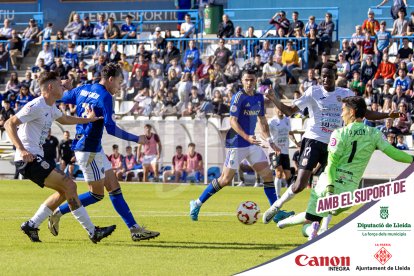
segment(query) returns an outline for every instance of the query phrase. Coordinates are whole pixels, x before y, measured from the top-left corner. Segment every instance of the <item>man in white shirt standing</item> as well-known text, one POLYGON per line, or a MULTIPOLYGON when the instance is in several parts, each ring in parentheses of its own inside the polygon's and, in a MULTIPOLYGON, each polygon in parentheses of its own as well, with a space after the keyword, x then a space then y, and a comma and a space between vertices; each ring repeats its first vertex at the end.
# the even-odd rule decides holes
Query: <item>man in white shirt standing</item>
POLYGON ((180 31, 181 37, 190 38, 192 37, 195 31, 194 29, 194 25, 191 21, 191 16, 188 14, 186 14, 184 20, 185 18, 185 22, 182 23, 180 29, 180 31))
POLYGON ((56 101, 62 97, 63 93, 63 88, 60 80, 56 73, 52 72, 43 72, 39 78, 39 83, 41 90, 41 96, 26 104, 17 114, 6 121, 5 126, 7 133, 16 149, 15 158, 15 165, 20 174, 34 182, 42 188, 47 187, 59 192, 46 199, 32 218, 21 225, 21 230, 29 237, 32 242, 40 242, 38 234, 40 224, 50 216, 53 212, 62 202, 66 198, 73 215, 88 233, 92 242, 96 243, 108 236, 116 229, 115 225, 101 228, 95 227, 85 209, 81 204, 78 197, 76 183, 61 171, 56 169, 54 164, 44 159, 44 154, 42 146, 47 136, 53 121, 56 120, 62 124, 75 124, 82 123, 86 124, 102 118, 96 118, 93 111, 89 112, 86 118, 75 117, 64 115, 56 106, 56 101), (64 195, 63 200, 60 195, 64 195))

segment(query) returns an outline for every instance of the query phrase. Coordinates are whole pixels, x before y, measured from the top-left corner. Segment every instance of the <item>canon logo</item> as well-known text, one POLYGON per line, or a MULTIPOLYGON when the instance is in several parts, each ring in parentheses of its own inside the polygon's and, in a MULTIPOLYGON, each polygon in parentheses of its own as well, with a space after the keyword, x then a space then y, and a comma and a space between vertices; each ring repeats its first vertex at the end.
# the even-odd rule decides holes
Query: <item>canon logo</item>
POLYGON ((295 257, 295 263, 299 266, 350 266, 350 257, 335 257, 337 256, 331 257, 317 257, 313 256, 311 257, 302 254, 295 257))

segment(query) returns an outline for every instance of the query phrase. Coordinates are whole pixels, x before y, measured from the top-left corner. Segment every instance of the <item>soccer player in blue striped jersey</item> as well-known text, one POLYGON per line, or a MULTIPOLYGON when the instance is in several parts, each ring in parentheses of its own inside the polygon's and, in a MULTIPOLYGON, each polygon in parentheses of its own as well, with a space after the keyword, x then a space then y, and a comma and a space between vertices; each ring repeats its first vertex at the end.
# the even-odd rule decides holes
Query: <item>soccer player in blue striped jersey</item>
POLYGON ((269 128, 265 115, 264 102, 264 95, 255 92, 256 80, 255 71, 247 70, 242 73, 242 79, 243 89, 241 90, 232 97, 230 111, 230 121, 231 127, 226 136, 226 146, 227 152, 222 174, 219 178, 213 180, 204 191, 197 200, 190 200, 190 216, 193 221, 197 221, 200 208, 209 198, 225 186, 229 185, 234 177, 235 173, 238 169, 240 162, 245 159, 250 163, 255 171, 259 173, 264 180, 264 191, 271 205, 277 200, 275 191, 273 174, 270 168, 267 157, 255 135, 255 128, 258 120, 264 137, 269 142, 269 146, 276 152, 280 152, 280 149, 275 145, 270 137, 269 128))
MULTIPOLYGON (((158 236, 159 232, 149 230, 139 226, 135 220, 122 194, 120 185, 102 148, 101 144, 104 127, 108 134, 115 136, 121 139, 142 144, 147 142, 145 135, 137 136, 129 133, 119 128, 114 121, 114 117, 112 97, 120 90, 123 80, 123 75, 121 67, 118 64, 110 63, 103 68, 101 75, 101 82, 90 85, 91 84, 81 86, 66 92, 61 101, 68 104, 73 104, 77 106, 77 115, 83 118, 88 110, 93 109, 96 115, 104 118, 102 120, 87 124, 78 124, 76 128, 76 135, 73 141, 72 148, 75 152, 76 159, 84 175, 85 179, 89 186, 89 192, 79 195, 80 200, 85 207, 98 202, 104 198, 104 186, 108 192, 112 203, 115 209, 122 218, 130 230, 131 234, 132 240, 136 241, 154 238, 158 236)), ((68 205, 64 204, 55 210, 53 214, 49 219, 49 229, 53 235, 57 236, 59 229, 59 221, 61 216, 69 212, 68 205)))

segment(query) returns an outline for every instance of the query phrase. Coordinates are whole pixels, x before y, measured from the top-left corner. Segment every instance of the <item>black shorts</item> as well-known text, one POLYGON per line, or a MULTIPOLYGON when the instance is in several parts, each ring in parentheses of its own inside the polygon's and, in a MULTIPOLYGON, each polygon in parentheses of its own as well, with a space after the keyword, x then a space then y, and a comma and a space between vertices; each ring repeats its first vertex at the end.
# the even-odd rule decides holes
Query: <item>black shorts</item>
POLYGON ((290 170, 290 162, 289 155, 287 154, 279 154, 277 157, 275 153, 271 153, 270 155, 269 153, 269 158, 271 161, 273 166, 275 167, 282 166, 283 170, 290 170))
POLYGON ((320 163, 323 169, 326 165, 328 156, 328 144, 326 144, 316 140, 305 138, 303 138, 300 151, 299 164, 299 169, 309 170, 311 171, 318 165, 316 164, 320 163))
POLYGON ((55 163, 46 160, 40 156, 36 156, 33 162, 26 163, 23 161, 15 161, 15 165, 19 173, 23 175, 26 178, 31 180, 37 184, 42 188, 44 187, 44 182, 45 180, 55 168, 55 163))
POLYGON ((71 165, 75 163, 71 161, 72 157, 62 157, 62 159, 65 163, 67 165, 71 165))

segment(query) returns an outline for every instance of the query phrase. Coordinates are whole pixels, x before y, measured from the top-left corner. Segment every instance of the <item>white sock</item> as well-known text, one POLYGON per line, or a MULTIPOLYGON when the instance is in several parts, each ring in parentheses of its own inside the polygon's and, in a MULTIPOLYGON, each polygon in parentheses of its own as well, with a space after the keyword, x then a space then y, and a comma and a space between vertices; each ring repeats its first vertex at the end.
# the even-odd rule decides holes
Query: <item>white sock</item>
POLYGON ((60 217, 64 215, 61 213, 59 206, 53 213, 53 215, 54 215, 60 218, 60 217))
POLYGON ((39 208, 32 218, 30 220, 32 225, 31 226, 35 228, 38 228, 42 222, 52 215, 52 210, 45 205, 43 204, 41 204, 39 208))
POLYGON ((133 226, 129 228, 130 230, 139 228, 141 227, 137 224, 133 225, 133 226))
POLYGON ((328 230, 330 221, 331 221, 332 217, 331 213, 330 215, 329 213, 328 216, 323 218, 321 225, 321 230, 324 231, 328 230))
POLYGON ((287 218, 277 223, 278 227, 282 229, 286 227, 292 226, 304 223, 306 219, 305 216, 306 216, 306 212, 303 212, 298 214, 287 218))
POLYGON ((71 212, 76 219, 89 234, 91 236, 93 235, 95 231, 95 227, 93 223, 92 223, 88 214, 83 206, 82 206, 77 209, 71 212))
POLYGON ((308 237, 312 237, 313 235, 314 230, 312 226, 312 223, 310 224, 305 225, 307 226, 305 230, 305 232, 307 236, 308 237))
POLYGON ((274 179, 274 184, 277 197, 278 200, 280 198, 281 190, 281 179, 277 178, 274 179))
POLYGON ((195 202, 198 207, 202 206, 203 203, 199 200, 201 199, 197 199, 196 202, 195 202))
POLYGON ((280 209, 283 205, 285 203, 292 199, 295 195, 292 190, 292 186, 290 186, 285 192, 273 205, 273 206, 278 208, 280 209))

